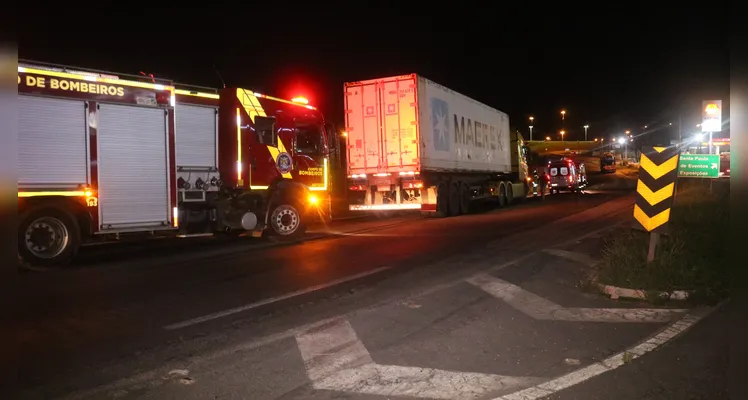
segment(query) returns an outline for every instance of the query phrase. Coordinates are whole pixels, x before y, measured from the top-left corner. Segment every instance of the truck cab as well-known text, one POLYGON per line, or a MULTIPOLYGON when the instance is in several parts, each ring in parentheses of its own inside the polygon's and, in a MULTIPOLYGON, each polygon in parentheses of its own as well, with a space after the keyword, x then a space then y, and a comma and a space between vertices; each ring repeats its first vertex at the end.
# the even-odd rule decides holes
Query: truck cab
POLYGON ((223 185, 229 196, 217 207, 226 218, 222 221, 223 229, 253 231, 253 235, 259 235, 268 227, 270 234, 278 236, 294 236, 303 232, 306 219, 329 218, 330 201, 329 190, 330 157, 334 151, 328 140, 330 126, 318 110, 302 101, 294 101, 281 99, 240 88, 220 90, 219 135, 219 163, 221 167, 223 185))

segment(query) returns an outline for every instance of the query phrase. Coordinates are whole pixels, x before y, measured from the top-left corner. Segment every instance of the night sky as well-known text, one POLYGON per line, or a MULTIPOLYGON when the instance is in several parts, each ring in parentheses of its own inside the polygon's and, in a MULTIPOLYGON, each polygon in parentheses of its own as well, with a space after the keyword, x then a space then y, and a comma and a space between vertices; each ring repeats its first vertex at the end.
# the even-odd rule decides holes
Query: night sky
POLYGON ((228 86, 239 86, 282 97, 306 96, 326 114, 327 118, 343 128, 343 82, 415 72, 509 114, 514 127, 527 134, 528 116, 535 116, 535 139, 562 130, 560 110, 568 111, 563 126, 570 140, 583 138, 583 124, 590 124, 589 137, 611 137, 629 129, 638 135, 646 124, 654 142, 677 137, 678 115, 683 115, 683 134, 694 132, 700 119, 701 100, 722 99, 725 106, 723 118, 728 118, 729 76, 727 41, 727 5, 718 2, 673 8, 651 2, 652 7, 608 9, 608 17, 591 13, 590 4, 547 11, 542 3, 531 3, 523 12, 507 10, 499 1, 466 11, 451 10, 451 3, 429 2, 421 14, 405 12, 408 7, 370 8, 365 2, 330 11, 299 9, 287 2, 281 10, 237 9, 219 4, 210 11, 174 11, 137 6, 138 10, 113 12, 91 10, 89 14, 42 13, 18 26, 19 58, 134 74, 142 71, 182 83, 220 88, 216 67, 228 86), (674 129, 651 129, 672 121, 674 129))

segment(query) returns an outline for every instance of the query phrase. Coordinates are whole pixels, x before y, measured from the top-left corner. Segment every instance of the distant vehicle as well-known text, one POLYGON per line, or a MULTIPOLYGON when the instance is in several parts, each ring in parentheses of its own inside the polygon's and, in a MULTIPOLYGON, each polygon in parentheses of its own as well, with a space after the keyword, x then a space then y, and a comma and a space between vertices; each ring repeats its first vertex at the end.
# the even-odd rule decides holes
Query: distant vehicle
POLYGON ((600 159, 600 169, 601 173, 616 172, 616 165, 615 158, 613 154, 608 152, 603 154, 600 159))
POLYGON ((729 177, 730 175, 730 153, 728 152, 724 152, 720 154, 720 173, 721 175, 729 177))
POLYGON ((349 209, 354 211, 417 210, 424 212, 435 212, 443 216, 453 216, 468 213, 473 200, 493 199, 502 207, 527 196, 533 178, 528 174, 527 153, 521 134, 510 130, 508 115, 415 74, 345 83, 345 114, 348 145, 347 168, 349 179, 349 209))
POLYGON ((572 159, 566 159, 559 161, 553 161, 549 162, 547 169, 550 182, 550 190, 552 194, 558 193, 562 191, 577 192, 584 188, 587 184, 586 171, 583 163, 576 164, 572 159))

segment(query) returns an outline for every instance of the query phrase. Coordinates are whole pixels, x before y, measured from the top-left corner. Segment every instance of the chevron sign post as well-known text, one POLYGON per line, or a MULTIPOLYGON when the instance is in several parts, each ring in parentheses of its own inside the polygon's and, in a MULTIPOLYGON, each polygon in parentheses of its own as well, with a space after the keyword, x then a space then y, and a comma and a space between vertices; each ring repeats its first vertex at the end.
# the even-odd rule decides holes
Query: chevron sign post
POLYGON ((653 261, 660 234, 666 234, 672 205, 674 199, 679 157, 679 149, 675 147, 644 147, 642 151, 637 189, 637 196, 634 208, 634 228, 650 233, 650 241, 647 262, 653 261))

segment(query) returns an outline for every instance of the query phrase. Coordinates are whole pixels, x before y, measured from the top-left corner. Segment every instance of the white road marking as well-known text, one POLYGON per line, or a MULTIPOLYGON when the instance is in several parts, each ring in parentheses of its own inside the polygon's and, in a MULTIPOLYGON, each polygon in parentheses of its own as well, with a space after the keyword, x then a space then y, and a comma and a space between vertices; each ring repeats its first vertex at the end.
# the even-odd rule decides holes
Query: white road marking
MULTIPOLYGON (((451 288, 464 282, 462 278, 432 286, 427 289, 412 292, 405 296, 393 296, 370 306, 352 311, 336 317, 328 318, 255 339, 251 341, 205 354, 201 354, 189 357, 137 374, 124 377, 92 388, 71 393, 63 398, 73 400, 78 399, 101 398, 103 393, 113 393, 121 391, 125 388, 154 387, 163 382, 162 376, 174 368, 188 366, 196 367, 202 363, 262 347, 293 337, 316 327, 328 324, 333 321, 350 316, 362 315, 376 310, 387 304, 419 298, 451 288)), ((561 246, 607 231, 627 222, 623 221, 607 227, 599 229, 571 239, 558 245, 561 246)), ((487 271, 494 272, 516 264, 532 256, 534 254, 528 254, 489 268, 487 271)), ((496 244, 506 239, 495 241, 496 244)))
POLYGON ((684 309, 612 308, 566 308, 512 284, 487 274, 479 274, 466 281, 495 297, 502 300, 514 308, 535 319, 546 320, 582 322, 598 322, 621 323, 631 322, 646 323, 669 322, 674 316, 689 311, 684 309))
POLYGON ((242 306, 229 309, 188 320, 164 326, 163 328, 167 330, 174 330, 179 329, 228 316, 246 311, 270 304, 310 293, 355 280, 382 272, 392 267, 385 266, 350 276, 338 279, 319 285, 314 286, 289 293, 283 295, 265 299, 242 306))
POLYGON ((342 319, 328 325, 297 335, 296 339, 309 377, 315 389, 386 396, 399 396, 440 399, 469 398, 477 397, 490 392, 514 390, 537 383, 542 379, 531 377, 516 377, 477 373, 459 372, 425 368, 375 364, 367 350, 348 321, 342 319))
POLYGON ((567 259, 573 261, 578 262, 587 266, 591 267, 595 266, 599 262, 595 258, 583 253, 551 248, 547 249, 544 249, 543 252, 559 257, 567 259))
POLYGON ((582 368, 560 377, 535 386, 495 398, 494 400, 536 400, 553 394, 557 392, 588 380, 599 375, 616 369, 625 364, 624 358, 632 360, 652 351, 680 335, 716 309, 712 308, 695 312, 687 315, 664 330, 639 344, 601 361, 582 368))

